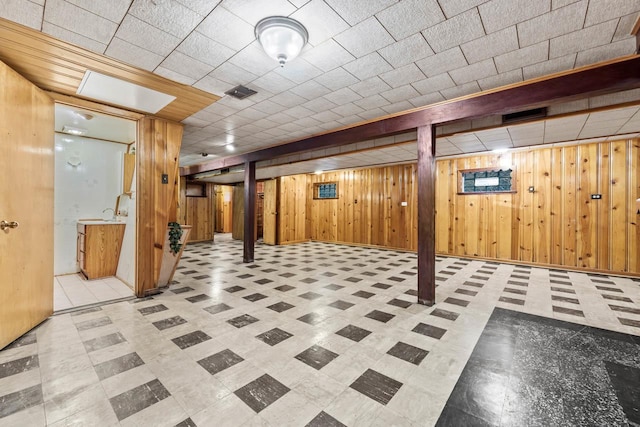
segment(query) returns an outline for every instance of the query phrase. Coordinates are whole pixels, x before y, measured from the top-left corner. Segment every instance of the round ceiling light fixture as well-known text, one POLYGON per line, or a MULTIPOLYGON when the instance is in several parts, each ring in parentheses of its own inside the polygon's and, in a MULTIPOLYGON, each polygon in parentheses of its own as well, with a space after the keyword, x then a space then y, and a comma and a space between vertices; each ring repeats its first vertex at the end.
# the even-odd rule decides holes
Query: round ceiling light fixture
POLYGON ((295 20, 287 17, 279 16, 274 16, 265 18, 258 22, 255 28, 255 34, 267 54, 278 61, 281 66, 297 57, 308 40, 308 33, 306 29, 302 24, 295 20))

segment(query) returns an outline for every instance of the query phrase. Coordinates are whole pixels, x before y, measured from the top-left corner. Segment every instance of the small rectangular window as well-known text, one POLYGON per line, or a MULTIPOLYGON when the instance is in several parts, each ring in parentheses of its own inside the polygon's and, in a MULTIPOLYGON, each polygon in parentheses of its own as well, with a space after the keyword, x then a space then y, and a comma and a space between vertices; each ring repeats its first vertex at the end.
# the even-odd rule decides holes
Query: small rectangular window
POLYGON ((338 199, 338 182, 326 182, 324 183, 315 183, 313 188, 314 192, 314 199, 338 199))
POLYGON ((481 169, 467 169, 458 171, 458 194, 496 193, 516 193, 515 176, 513 168, 501 169, 483 168, 481 169))

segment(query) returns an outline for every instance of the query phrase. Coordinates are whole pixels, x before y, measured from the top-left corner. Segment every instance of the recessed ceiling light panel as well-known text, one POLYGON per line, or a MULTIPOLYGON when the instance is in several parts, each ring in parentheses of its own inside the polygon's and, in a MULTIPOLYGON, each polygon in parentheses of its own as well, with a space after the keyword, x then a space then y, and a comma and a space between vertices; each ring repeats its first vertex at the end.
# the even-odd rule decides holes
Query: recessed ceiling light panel
POLYGON ((79 136, 87 134, 88 130, 83 128, 79 128, 66 125, 64 125, 61 132, 66 133, 71 135, 75 135, 79 136))
POLYGON ((139 111, 155 114, 177 98, 176 97, 132 83, 125 81, 93 71, 87 70, 79 87, 76 93, 85 97, 139 111))

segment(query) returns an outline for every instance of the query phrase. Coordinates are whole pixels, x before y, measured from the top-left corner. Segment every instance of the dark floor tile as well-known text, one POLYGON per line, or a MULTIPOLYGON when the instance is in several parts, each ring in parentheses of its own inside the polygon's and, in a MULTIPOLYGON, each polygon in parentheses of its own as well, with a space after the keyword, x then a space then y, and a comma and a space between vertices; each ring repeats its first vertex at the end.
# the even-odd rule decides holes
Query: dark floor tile
POLYGON ((309 300, 314 300, 322 297, 323 295, 313 292, 308 292, 298 295, 298 297, 303 298, 309 300))
POLYGON ((306 284, 311 284, 316 282, 319 280, 312 278, 306 278, 299 281, 306 284))
POLYGON ((377 310, 374 310, 365 315, 365 317, 384 323, 386 323, 395 317, 395 315, 377 310))
POLYGON ((640 315, 640 309, 635 308, 631 307, 620 306, 618 305, 609 304, 609 306, 611 310, 623 312, 633 314, 640 315))
POLYGON ((278 328, 273 329, 265 332, 255 337, 271 346, 274 346, 279 343, 293 336, 293 335, 285 331, 278 328))
POLYGON ((0 379, 10 376, 28 371, 35 368, 39 368, 39 360, 37 355, 33 355, 31 356, 25 357, 14 360, 0 364, 0 379))
POLYGON ((229 320, 226 322, 237 328, 241 328, 253 323, 257 322, 260 320, 248 314, 244 314, 244 315, 239 316, 229 320))
MULTIPOLYGON (((484 270, 477 270, 477 273, 486 274, 486 275, 490 275, 494 273, 494 271, 484 270)), ((511 276, 513 277, 517 277, 519 276, 513 275, 511 276)), ((529 277, 520 277, 526 279, 529 277)))
POLYGON ((467 307, 469 305, 470 301, 464 300, 457 298, 452 297, 448 297, 443 301, 450 304, 459 306, 463 307, 467 307))
MULTIPOLYGON (((208 275, 200 275, 198 276, 194 276, 193 279, 198 280, 208 279, 211 277, 208 275)), ((204 265, 209 265, 205 263, 204 265)), ((198 265, 202 265, 204 264, 200 264, 198 265)))
POLYGON ((516 281, 512 280, 508 280, 507 283, 507 284, 512 285, 524 287, 528 287, 528 283, 526 282, 516 281))
POLYGON ((4 418, 8 416, 34 406, 43 404, 42 384, 38 384, 31 387, 12 393, 0 396, 0 421, 4 418))
POLYGON ((371 369, 369 369, 349 386, 349 387, 380 403, 386 405, 395 395, 402 385, 402 383, 375 371, 371 369))
POLYGON ((262 278, 264 279, 260 279, 253 282, 256 283, 260 285, 264 285, 273 282, 274 281, 266 278, 262 278))
POLYGON ((513 294, 522 295, 526 295, 527 293, 527 291, 523 289, 508 288, 504 288, 504 292, 513 294))
POLYGON ((345 425, 323 411, 322 411, 304 427, 347 427, 345 425))
POLYGON ((627 297, 616 295, 612 295, 602 294, 602 297, 606 299, 618 301, 633 303, 633 300, 627 297))
POLYGON ((611 281, 611 280, 595 279, 591 279, 592 282, 596 283, 612 285, 615 285, 615 282, 611 281))
POLYGON ((605 367, 612 385, 618 398, 618 402, 622 408, 629 422, 640 425, 640 369, 635 367, 613 362, 604 361, 605 367))
POLYGON ((621 289, 608 287, 602 286, 597 286, 595 287, 599 290, 611 292, 622 293, 624 292, 621 289))
POLYGON ((244 274, 237 276, 238 278, 243 279, 247 279, 253 277, 255 277, 251 274, 245 273, 247 274, 244 274))
POLYGON ((418 295, 417 290, 413 289, 410 289, 404 292, 404 293, 408 295, 415 296, 417 296, 418 295))
POLYGON ((248 384, 233 393, 238 397, 253 410, 258 413, 283 396, 291 390, 267 374, 265 374, 248 384))
POLYGON ((553 313, 554 312, 566 314, 582 317, 584 317, 584 313, 582 311, 563 307, 557 306, 552 306, 553 313))
POLYGON ((375 295, 374 293, 369 292, 361 290, 352 294, 352 295, 363 298, 367 299, 375 295))
POLYGON ((243 298, 249 301, 254 302, 267 298, 267 296, 259 293, 255 293, 244 297, 243 298))
POLYGON ((323 320, 324 320, 324 317, 318 313, 312 312, 297 318, 297 320, 298 320, 311 325, 315 325, 319 323, 323 320))
POLYGON ((290 278, 296 275, 294 273, 286 272, 287 273, 279 274, 279 276, 287 278, 290 278))
POLYGON ((480 280, 489 280, 489 277, 476 275, 471 275, 470 278, 480 280))
POLYGON ((268 308, 275 311, 280 313, 295 307, 294 305, 284 302, 279 302, 274 304, 267 307, 268 308))
POLYGON ((228 305, 223 303, 219 303, 219 304, 204 308, 202 309, 213 315, 232 309, 233 308, 228 305))
POLYGON ((452 276, 458 273, 454 271, 452 271, 442 270, 437 273, 442 274, 452 276))
POLYGON ((94 366, 94 368, 100 380, 103 380, 110 377, 135 368, 144 364, 144 363, 137 353, 133 352, 107 361, 94 366))
POLYGON ((177 326, 188 322, 183 318, 179 316, 175 316, 170 318, 169 318, 158 321, 151 323, 159 330, 163 330, 177 326))
POLYGON ((293 286, 287 285, 283 285, 276 287, 273 289, 280 291, 285 292, 289 291, 293 289, 297 289, 293 286))
POLYGON ((640 321, 638 320, 630 319, 626 318, 618 317, 619 322, 624 325, 629 326, 640 328, 640 321))
MULTIPOLYGON (((72 318, 73 317, 95 312, 102 311, 102 307, 99 306, 93 307, 81 310, 75 311, 70 314, 72 318)), ((33 334, 28 334, 31 335, 33 334)))
POLYGON ((197 361, 197 363, 210 373, 212 376, 222 371, 243 361, 244 359, 230 350, 227 349, 197 361))
POLYGON ((223 290, 230 293, 234 293, 245 289, 245 288, 241 286, 236 285, 234 286, 228 287, 224 289, 223 290))
POLYGON ((98 318, 80 322, 75 325, 78 331, 82 331, 99 327, 112 324, 112 322, 110 318, 106 316, 98 318))
POLYGON ((346 310, 355 305, 355 304, 341 300, 337 300, 327 305, 329 306, 338 309, 342 310, 346 310))
POLYGON ((469 296, 473 296, 477 295, 478 292, 469 290, 463 288, 459 288, 455 290, 455 294, 456 293, 469 296))
POLYGON ((192 420, 191 418, 187 418, 175 426, 176 427, 198 427, 192 420))
POLYGON ((567 297, 558 295, 551 295, 551 299, 554 301, 558 301, 563 302, 575 304, 579 305, 580 304, 578 299, 574 298, 567 297))
POLYGON ((551 287, 551 291, 558 292, 573 294, 577 293, 572 289, 561 288, 555 287, 551 287))
POLYGON ((212 338, 202 331, 198 330, 173 339, 172 340, 179 348, 184 349, 188 348, 211 339, 212 338))
POLYGON ((481 288, 485 285, 480 283, 471 281, 465 281, 463 284, 463 285, 470 286, 478 288, 481 288))
POLYGON ((352 283, 357 283, 363 280, 361 278, 353 277, 348 277, 350 278, 346 278, 345 280, 352 283))
POLYGON ((339 355, 318 345, 314 345, 295 356, 296 359, 300 361, 317 370, 321 369, 336 358, 339 355))
POLYGON ((192 303, 195 303, 208 300, 212 298, 211 296, 204 294, 200 294, 191 297, 185 298, 188 301, 192 303))
POLYGON ((322 276, 328 277, 332 277, 337 275, 337 273, 329 272, 326 272, 322 273, 322 276))
POLYGON ((119 332, 117 333, 111 334, 96 338, 88 340, 83 343, 86 350, 88 352, 96 351, 104 348, 124 342, 126 342, 126 340, 122 334, 119 332))
POLYGON ((429 314, 435 316, 449 320, 454 321, 459 317, 459 313, 454 312, 442 309, 436 308, 429 314))
POLYGON ((141 385, 121 394, 109 399, 112 407, 119 421, 121 421, 134 414, 170 396, 170 394, 159 380, 155 379, 145 384, 141 385))
POLYGON ((411 306, 413 304, 410 302, 406 301, 394 298, 394 299, 391 300, 387 302, 387 304, 402 308, 407 308, 411 306))
POLYGON ((191 291, 195 290, 194 289, 188 286, 183 286, 185 287, 182 287, 174 289, 170 289, 171 292, 175 294, 180 294, 185 293, 191 291))
POLYGON ((397 282, 402 282, 406 280, 405 278, 394 276, 392 276, 386 279, 392 281, 397 282))
POLYGON ((387 289, 392 287, 392 285, 390 285, 382 283, 377 283, 371 286, 380 289, 387 289))
POLYGON ((386 353, 416 365, 419 365, 429 352, 420 348, 402 342, 398 342, 386 353))
POLYGON ((431 325, 423 323, 420 323, 414 327, 412 331, 432 338, 439 339, 446 333, 446 329, 444 329, 431 325))
POLYGON ((359 342, 366 337, 371 334, 371 332, 362 328, 353 325, 349 325, 336 332, 336 334, 352 340, 356 342, 359 342))
POLYGON ((500 298, 499 296, 499 301, 502 302, 518 305, 522 305, 521 306, 525 304, 525 301, 521 299, 511 298, 503 296, 501 296, 500 298))

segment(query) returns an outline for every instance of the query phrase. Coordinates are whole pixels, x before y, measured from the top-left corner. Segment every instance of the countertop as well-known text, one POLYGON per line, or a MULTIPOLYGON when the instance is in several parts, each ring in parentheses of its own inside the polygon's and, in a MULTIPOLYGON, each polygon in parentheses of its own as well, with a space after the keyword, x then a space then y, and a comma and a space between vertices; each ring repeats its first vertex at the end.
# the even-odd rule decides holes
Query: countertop
POLYGON ((77 221, 78 224, 87 225, 124 225, 125 223, 126 222, 122 221, 100 220, 81 220, 77 221))

